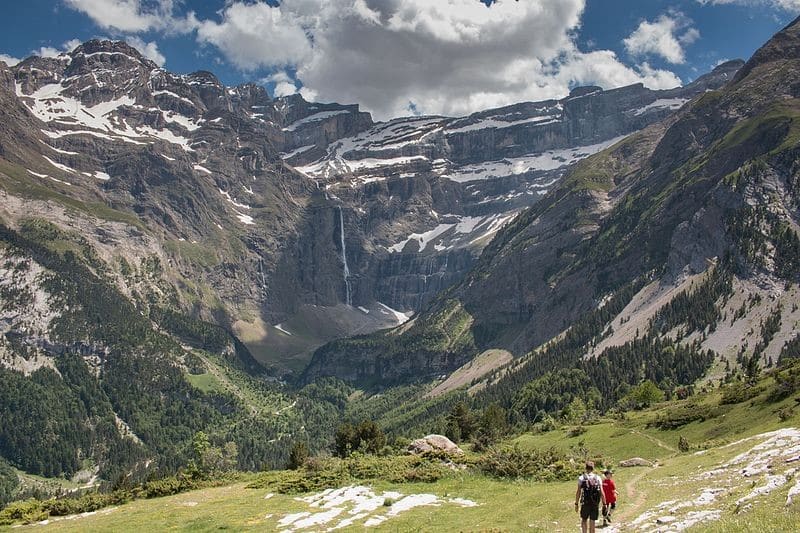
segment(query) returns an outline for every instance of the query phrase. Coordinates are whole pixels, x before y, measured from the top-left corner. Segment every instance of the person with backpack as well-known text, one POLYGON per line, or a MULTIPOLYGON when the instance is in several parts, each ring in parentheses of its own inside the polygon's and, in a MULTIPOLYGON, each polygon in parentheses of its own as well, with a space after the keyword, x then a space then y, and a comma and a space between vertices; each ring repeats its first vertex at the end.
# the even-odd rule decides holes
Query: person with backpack
POLYGON ((602 490, 602 481, 600 477, 593 472, 595 464, 591 461, 587 461, 585 465, 585 472, 579 477, 577 490, 575 496, 575 512, 580 511, 582 533, 594 533, 595 529, 595 523, 599 516, 599 510, 600 504, 606 505, 605 497, 602 490))
POLYGON ((610 469, 606 469, 604 473, 605 478, 602 483, 603 494, 605 501, 602 514, 603 516, 603 527, 605 527, 607 523, 611 523, 612 519, 611 520, 612 511, 616 508, 617 491, 612 477, 613 473, 610 469))

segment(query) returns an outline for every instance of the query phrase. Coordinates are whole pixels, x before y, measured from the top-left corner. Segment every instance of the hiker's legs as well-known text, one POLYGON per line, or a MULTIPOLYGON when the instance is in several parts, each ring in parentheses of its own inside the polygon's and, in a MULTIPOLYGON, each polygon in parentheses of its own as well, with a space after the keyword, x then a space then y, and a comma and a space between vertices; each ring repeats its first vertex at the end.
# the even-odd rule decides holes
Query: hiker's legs
POLYGON ((588 519, 582 519, 581 524, 582 533, 587 533, 588 521, 588 519))
POLYGON ((590 518, 588 525, 588 533, 595 533, 595 520, 591 520, 590 518))

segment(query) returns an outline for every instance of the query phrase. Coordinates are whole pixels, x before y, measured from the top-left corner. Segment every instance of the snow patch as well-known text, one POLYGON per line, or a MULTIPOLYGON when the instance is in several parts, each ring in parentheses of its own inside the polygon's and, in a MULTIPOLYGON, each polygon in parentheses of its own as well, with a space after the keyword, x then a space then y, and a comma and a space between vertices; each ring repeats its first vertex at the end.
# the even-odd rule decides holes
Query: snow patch
POLYGON ((184 102, 194 107, 196 105, 189 99, 181 96, 175 93, 165 90, 158 90, 152 92, 153 96, 163 96, 165 95, 170 97, 184 102))
POLYGON ((306 145, 308 146, 303 146, 292 151, 287 153, 282 153, 280 157, 284 160, 290 159, 295 156, 307 151, 315 147, 315 145, 306 145))
POLYGON ((291 331, 286 330, 282 324, 278 324, 274 326, 275 328, 276 329, 290 336, 294 335, 290 332, 291 331))
MULTIPOLYGON (((238 203, 235 199, 230 196, 229 192, 225 191, 218 187, 220 194, 224 196, 227 201, 237 208, 246 209, 248 210, 251 209, 251 206, 244 204, 238 203)), ((205 170, 205 171, 210 173, 209 171, 205 170)))
POLYGON ((240 213, 234 210, 235 213, 237 218, 244 224, 248 225, 252 225, 254 224, 254 220, 251 216, 240 213))
POLYGON ((678 98, 674 98, 670 99, 658 99, 651 103, 634 111, 634 116, 639 116, 653 109, 665 109, 676 110, 682 107, 685 103, 689 101, 688 99, 678 98))
POLYGON ((383 308, 379 311, 385 315, 393 315, 396 319, 399 325, 403 324, 409 320, 413 315, 413 310, 406 313, 403 313, 392 308, 380 302, 376 302, 383 308))
POLYGON ((49 175, 35 172, 27 168, 27 172, 32 175, 36 177, 43 178, 47 178, 55 182, 57 182, 66 185, 73 185, 70 183, 53 177, 49 175))
POLYGON ((316 113, 302 119, 298 120, 283 128, 283 131, 293 132, 298 128, 306 124, 324 120, 333 116, 351 113, 347 110, 337 110, 333 111, 328 111, 316 113))
POLYGON ((485 129, 500 129, 530 124, 539 126, 549 124, 561 122, 560 116, 556 115, 545 115, 543 116, 538 116, 517 120, 508 121, 498 120, 495 118, 482 119, 475 123, 455 128, 448 128, 445 133, 449 135, 485 129))
POLYGON ((445 232, 455 226, 455 224, 439 224, 432 230, 422 233, 412 233, 409 237, 402 241, 389 247, 389 252, 402 252, 408 242, 412 240, 417 241, 419 246, 418 249, 420 252, 425 250, 429 243, 430 243, 445 232))
POLYGON ((623 135, 597 144, 557 150, 552 150, 538 154, 528 155, 516 158, 510 158, 463 166, 448 174, 442 176, 459 183, 525 174, 530 172, 541 171, 550 171, 571 165, 589 156, 599 152, 627 137, 623 135))
POLYGON ((76 170, 68 166, 58 163, 51 159, 46 156, 42 155, 42 157, 46 160, 53 166, 67 173, 76 174, 77 172, 76 170))

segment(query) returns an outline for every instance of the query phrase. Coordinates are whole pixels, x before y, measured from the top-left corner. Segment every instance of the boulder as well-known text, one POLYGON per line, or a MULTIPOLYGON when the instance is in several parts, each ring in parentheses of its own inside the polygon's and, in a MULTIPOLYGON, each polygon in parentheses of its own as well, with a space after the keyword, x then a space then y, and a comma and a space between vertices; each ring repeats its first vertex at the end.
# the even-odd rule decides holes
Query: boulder
POLYGON ((456 455, 460 455, 464 453, 459 447, 448 438, 442 435, 432 434, 423 438, 414 440, 407 448, 407 452, 413 454, 420 454, 433 451, 442 451, 448 454, 456 455))
POLYGON ((645 466, 650 467, 654 466, 654 462, 639 457, 635 457, 626 460, 620 461, 619 466, 624 467, 645 466))

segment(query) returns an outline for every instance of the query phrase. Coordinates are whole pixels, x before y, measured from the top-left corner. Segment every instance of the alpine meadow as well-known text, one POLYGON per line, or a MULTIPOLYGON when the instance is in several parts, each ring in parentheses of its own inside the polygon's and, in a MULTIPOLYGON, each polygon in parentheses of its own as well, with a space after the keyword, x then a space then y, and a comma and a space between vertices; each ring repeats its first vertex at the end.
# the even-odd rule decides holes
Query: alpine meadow
POLYGON ((175 1, 171 0, 35 0, 10 7, 0 44, 0 530, 117 531, 576 531, 639 532, 800 530, 800 17, 796 0, 563 0, 340 0, 175 1))

